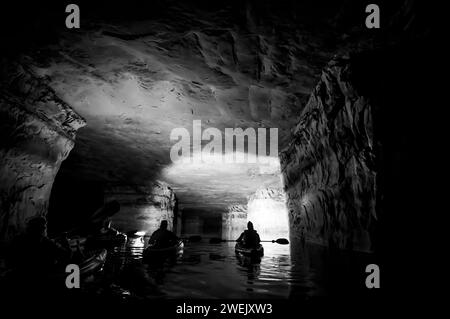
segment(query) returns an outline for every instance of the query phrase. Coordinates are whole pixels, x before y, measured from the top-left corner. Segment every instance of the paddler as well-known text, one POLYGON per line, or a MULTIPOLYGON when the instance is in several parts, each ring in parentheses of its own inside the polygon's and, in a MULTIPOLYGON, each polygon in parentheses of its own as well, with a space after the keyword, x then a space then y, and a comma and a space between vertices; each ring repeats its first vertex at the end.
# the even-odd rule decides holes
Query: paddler
POLYGON ((242 244, 244 247, 249 248, 253 248, 260 244, 260 239, 259 235, 255 229, 254 231, 254 227, 253 224, 250 220, 247 224, 248 229, 243 232, 236 241, 242 244))
POLYGON ((149 243, 154 245, 155 247, 162 248, 168 247, 172 245, 178 241, 178 237, 172 232, 167 229, 168 228, 168 224, 167 220, 162 220, 160 226, 160 228, 154 232, 153 233, 150 238, 149 243))

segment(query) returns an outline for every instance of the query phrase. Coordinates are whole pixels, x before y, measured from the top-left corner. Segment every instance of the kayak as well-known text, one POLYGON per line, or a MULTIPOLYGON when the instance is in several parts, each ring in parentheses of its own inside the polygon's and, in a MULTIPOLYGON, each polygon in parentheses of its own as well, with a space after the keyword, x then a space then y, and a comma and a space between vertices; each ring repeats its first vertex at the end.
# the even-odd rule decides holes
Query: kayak
POLYGON ((79 264, 80 271, 80 275, 87 276, 98 271, 102 269, 105 262, 106 261, 107 251, 106 249, 102 249, 92 253, 92 255, 83 261, 79 264))
POLYGON ((182 240, 178 240, 175 244, 167 247, 158 247, 154 245, 150 244, 145 250, 144 253, 175 253, 175 254, 181 251, 182 253, 184 246, 184 244, 182 240))
POLYGON ((251 248, 245 247, 240 243, 236 243, 235 248, 235 250, 236 254, 237 254, 250 257, 262 257, 264 254, 264 249, 262 245, 260 244, 259 244, 255 247, 249 247, 251 248))
POLYGON ((176 243, 170 246, 166 247, 158 247, 154 245, 150 245, 144 250, 143 255, 144 258, 152 258, 150 259, 164 258, 168 257, 181 255, 183 252, 184 244, 182 240, 178 240, 176 243))

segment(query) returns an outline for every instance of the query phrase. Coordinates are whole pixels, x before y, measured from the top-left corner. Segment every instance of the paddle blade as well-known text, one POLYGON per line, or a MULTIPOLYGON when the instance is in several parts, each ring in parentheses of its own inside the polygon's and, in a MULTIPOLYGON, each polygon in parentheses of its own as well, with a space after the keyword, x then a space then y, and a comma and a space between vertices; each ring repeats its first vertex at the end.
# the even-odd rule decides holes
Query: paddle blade
POLYGON ((280 238, 276 240, 275 241, 275 242, 282 245, 286 245, 290 243, 289 242, 286 238, 280 238))
POLYGON ((220 238, 212 238, 208 241, 210 242, 208 243, 215 244, 223 242, 224 241, 220 238))

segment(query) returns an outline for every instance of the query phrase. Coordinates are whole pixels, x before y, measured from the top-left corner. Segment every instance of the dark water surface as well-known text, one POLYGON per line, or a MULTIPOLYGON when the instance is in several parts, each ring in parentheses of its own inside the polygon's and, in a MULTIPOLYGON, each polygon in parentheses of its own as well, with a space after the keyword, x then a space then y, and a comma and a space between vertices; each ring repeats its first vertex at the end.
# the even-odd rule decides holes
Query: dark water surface
POLYGON ((111 251, 102 274, 119 293, 147 298, 234 298, 238 299, 247 298, 288 298, 295 294, 300 294, 306 296, 313 296, 325 294, 321 283, 322 277, 322 270, 319 265, 317 269, 309 262, 307 254, 299 252, 291 254, 292 247, 288 245, 280 245, 273 243, 264 243, 265 254, 260 261, 247 258, 241 258, 235 254, 233 243, 209 244, 205 238, 202 242, 192 243, 186 243, 182 256, 157 265, 147 264, 142 261, 142 253, 146 244, 143 237, 129 238, 126 244, 111 251))
POLYGON ((326 296, 326 300, 373 300, 366 298, 371 291, 365 287, 365 265, 374 262, 373 256, 337 251, 333 252, 323 247, 306 244, 305 246, 295 244, 281 245, 273 243, 264 243, 265 255, 257 262, 240 258, 234 253, 234 243, 209 244, 207 239, 193 243, 186 243, 183 254, 177 258, 167 260, 163 263, 143 263, 143 253, 146 243, 144 237, 128 238, 126 243, 109 251, 103 271, 83 279, 81 289, 67 289, 64 284, 65 274, 52 285, 44 278, 37 283, 30 286, 28 282, 14 282, 8 286, 0 286, 0 291, 13 300, 33 300, 39 302, 103 305, 124 305, 133 307, 137 305, 159 305, 163 308, 168 306, 163 300, 169 301, 177 299, 231 299, 235 300, 262 299, 293 301, 293 306, 302 300, 326 296), (153 300, 157 303, 147 303, 153 300))

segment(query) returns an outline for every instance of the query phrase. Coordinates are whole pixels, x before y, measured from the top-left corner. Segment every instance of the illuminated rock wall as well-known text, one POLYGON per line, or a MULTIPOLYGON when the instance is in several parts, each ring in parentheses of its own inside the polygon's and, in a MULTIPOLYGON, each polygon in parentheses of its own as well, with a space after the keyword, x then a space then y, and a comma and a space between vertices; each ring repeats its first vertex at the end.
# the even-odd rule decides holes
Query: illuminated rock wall
POLYGON ((77 129, 85 125, 85 121, 60 99, 48 85, 46 78, 38 76, 30 66, 26 68, 19 64, 2 64, 0 87, 0 229, 0 241, 8 241, 17 234, 24 230, 26 222, 30 217, 47 214, 48 204, 53 182, 63 160, 66 159, 74 145, 75 136, 77 129))
POLYGON ((292 238, 306 237, 309 241, 331 246, 366 251, 372 251, 372 239, 377 220, 376 203, 376 184, 375 151, 371 101, 355 89, 351 59, 337 59, 331 61, 323 71, 320 81, 313 91, 307 104, 301 114, 299 122, 293 131, 293 137, 288 147, 281 154, 281 163, 287 197, 292 238))
POLYGON ((169 225, 168 230, 174 230, 174 217, 176 213, 177 201, 175 194, 171 188, 166 184, 162 182, 156 182, 148 186, 137 186, 125 185, 109 186, 105 192, 105 202, 112 200, 117 200, 121 207, 119 212, 112 217, 112 226, 121 231, 126 232, 134 230, 141 231, 145 231, 150 234, 158 228, 162 220, 167 220, 169 225))
POLYGON ((247 207, 243 205, 233 205, 228 207, 228 211, 222 215, 222 239, 232 240, 237 239, 242 232, 247 228, 247 207))

